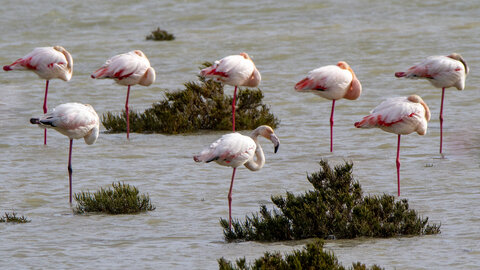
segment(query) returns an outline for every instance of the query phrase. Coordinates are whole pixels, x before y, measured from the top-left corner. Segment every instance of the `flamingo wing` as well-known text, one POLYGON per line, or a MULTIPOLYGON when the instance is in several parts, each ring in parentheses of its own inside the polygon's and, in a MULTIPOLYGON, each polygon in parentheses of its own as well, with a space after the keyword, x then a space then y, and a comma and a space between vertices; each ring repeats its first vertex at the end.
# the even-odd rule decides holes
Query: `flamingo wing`
POLYGON ((143 57, 137 54, 136 51, 130 51, 132 52, 117 55, 107 60, 103 66, 94 72, 91 76, 98 79, 108 78, 115 79, 119 83, 123 84, 130 85, 138 83, 145 73, 150 67, 150 63, 146 57, 143 57), (129 79, 127 83, 121 83, 121 80, 129 79))
POLYGON ((201 70, 200 75, 207 78, 213 78, 228 84, 231 85, 241 86, 248 80, 249 80, 256 68, 254 64, 250 59, 246 59, 243 55, 231 55, 216 61, 215 61, 213 65, 207 68, 201 70))
POLYGON ((307 77, 298 82, 295 86, 295 90, 300 91, 309 91, 328 99, 338 99, 342 98, 350 87, 353 77, 352 73, 348 70, 342 69, 335 65, 328 65, 313 70, 308 73, 307 77))

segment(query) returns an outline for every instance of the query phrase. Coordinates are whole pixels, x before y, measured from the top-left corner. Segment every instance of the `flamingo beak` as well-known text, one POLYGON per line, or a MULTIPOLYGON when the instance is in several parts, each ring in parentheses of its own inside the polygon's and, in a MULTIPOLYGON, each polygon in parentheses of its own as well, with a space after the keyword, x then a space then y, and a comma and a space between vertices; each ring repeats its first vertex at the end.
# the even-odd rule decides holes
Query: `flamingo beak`
POLYGON ((274 152, 275 154, 278 150, 280 143, 279 139, 275 134, 271 134, 270 139, 274 145, 274 152))

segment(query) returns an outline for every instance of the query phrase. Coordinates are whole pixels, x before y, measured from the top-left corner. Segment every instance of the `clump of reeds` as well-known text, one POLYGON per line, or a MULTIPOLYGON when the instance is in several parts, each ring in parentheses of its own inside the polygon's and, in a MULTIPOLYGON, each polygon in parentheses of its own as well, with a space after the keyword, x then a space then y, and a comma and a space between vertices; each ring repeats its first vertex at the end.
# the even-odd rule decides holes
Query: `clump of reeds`
POLYGON ((327 252, 323 250, 324 241, 317 239, 313 242, 308 244, 301 250, 296 250, 289 254, 282 255, 280 252, 265 252, 263 257, 256 259, 252 264, 247 264, 245 258, 238 259, 235 261, 235 265, 231 262, 226 260, 222 257, 218 262, 220 270, 242 270, 265 269, 325 269, 342 270, 346 269, 359 270, 365 270, 369 269, 374 270, 379 270, 384 269, 376 265, 374 265, 367 269, 366 265, 359 262, 353 263, 351 267, 346 268, 341 265, 333 252, 327 252))
MULTIPOLYGON (((142 113, 130 110, 130 131, 140 133, 157 133, 172 134, 187 133, 202 130, 232 130, 232 109, 231 104, 234 97, 225 95, 223 85, 216 81, 199 78, 200 82, 186 82, 183 90, 172 92, 165 92, 166 99, 155 103, 142 113)), ((260 89, 251 89, 247 88, 238 91, 236 110, 236 130, 251 130, 261 125, 268 125, 275 129, 279 121, 270 111, 268 106, 262 103, 264 96, 260 89)), ((102 116, 102 123, 110 133, 126 132, 126 114, 124 110, 121 114, 108 112, 102 116)), ((204 68, 212 64, 205 62, 204 68)))
POLYGON ((167 41, 176 39, 174 35, 167 32, 168 31, 163 30, 158 27, 156 30, 152 31, 150 35, 146 36, 146 40, 163 41, 167 41))
POLYGON ((77 193, 73 196, 77 202, 74 212, 78 214, 89 212, 100 212, 110 214, 131 214, 153 210, 156 208, 151 203, 149 196, 144 194, 140 195, 138 189, 133 186, 118 182, 120 183, 112 183, 112 188, 102 188, 98 191, 94 193, 86 192, 77 193))
POLYGON ((9 213, 5 212, 4 216, 1 216, 0 219, 0 223, 27 223, 32 221, 30 220, 29 220, 24 216, 18 217, 16 213, 15 212, 9 213))
POLYGON ((428 219, 419 217, 415 210, 410 209, 406 198, 395 202, 395 197, 390 195, 374 196, 363 196, 360 184, 353 179, 352 172, 353 164, 348 162, 333 169, 329 166, 327 161, 323 160, 320 163, 320 171, 307 176, 308 181, 313 185, 314 189, 298 196, 288 192, 286 197, 278 196, 272 196, 271 200, 277 208, 272 211, 267 210, 266 205, 261 205, 259 213, 247 216, 244 222, 236 220, 232 223, 233 230, 229 229, 228 221, 224 219, 220 220, 227 241, 240 240, 273 241, 313 238, 313 237, 333 239, 346 238, 353 238, 362 236, 373 237, 391 237, 403 235, 412 235, 435 234, 440 233, 440 225, 427 225, 428 219))

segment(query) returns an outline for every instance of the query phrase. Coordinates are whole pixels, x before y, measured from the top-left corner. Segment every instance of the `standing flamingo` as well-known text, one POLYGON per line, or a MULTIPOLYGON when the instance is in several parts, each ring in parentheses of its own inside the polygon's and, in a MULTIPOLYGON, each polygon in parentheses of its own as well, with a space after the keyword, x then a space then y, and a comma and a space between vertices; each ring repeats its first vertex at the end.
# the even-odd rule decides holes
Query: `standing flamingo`
POLYGON ((154 68, 153 70, 148 59, 142 51, 138 50, 134 50, 127 53, 114 56, 106 61, 104 65, 93 73, 91 74, 91 78, 98 79, 110 78, 115 80, 119 84, 128 86, 125 106, 126 114, 127 135, 127 139, 129 139, 129 110, 128 106, 130 89, 131 85, 139 84, 143 86, 149 86, 154 82, 156 77, 154 68))
POLYGON ((235 110, 237 87, 240 86, 254 87, 258 86, 261 80, 261 76, 260 73, 247 53, 242 53, 239 55, 231 55, 223 58, 223 59, 215 61, 213 65, 200 71, 200 76, 207 78, 211 78, 235 87, 232 104, 232 123, 233 131, 235 131, 235 110))
POLYGON ((388 132, 398 134, 397 151, 396 165, 397 173, 398 196, 400 196, 400 172, 399 174, 400 164, 399 156, 400 150, 400 138, 401 134, 406 135, 416 131, 419 135, 425 135, 427 131, 427 123, 430 119, 431 114, 428 105, 417 95, 411 95, 407 97, 402 97, 390 98, 384 101, 375 108, 369 115, 364 117, 361 121, 354 124, 356 128, 372 128, 377 127, 388 132))
POLYGON ((347 63, 342 60, 335 65, 328 65, 313 70, 308 73, 307 77, 298 82, 295 86, 295 90, 299 92, 311 92, 324 98, 332 100, 332 104, 330 120, 330 152, 333 152, 333 126, 334 122, 333 117, 334 115, 335 101, 342 98, 353 100, 357 99, 361 95, 362 87, 360 82, 353 71, 347 63))
POLYGON ((434 86, 438 88, 442 88, 442 94, 439 121, 440 119, 440 154, 442 154, 443 136, 443 109, 445 88, 455 87, 459 90, 464 90, 466 77, 469 72, 467 64, 460 54, 454 53, 447 56, 431 56, 419 63, 411 67, 405 72, 396 72, 395 76, 399 78, 404 77, 412 79, 416 79, 420 78, 427 79, 434 86))
POLYGON ((270 140, 274 145, 274 152, 276 153, 279 147, 280 142, 272 128, 266 125, 258 126, 251 134, 250 137, 242 135, 239 133, 232 133, 224 135, 219 139, 212 143, 209 147, 204 149, 200 154, 194 156, 193 159, 197 162, 205 162, 207 163, 213 161, 223 166, 229 166, 233 168, 230 187, 228 195, 229 213, 229 227, 231 230, 231 213, 232 191, 236 168, 243 165, 253 172, 259 170, 265 165, 265 157, 262 149, 257 139, 259 135, 260 135, 270 140))
POLYGON ((69 202, 72 203, 72 171, 71 160, 73 139, 77 139, 84 138, 85 142, 89 145, 93 144, 99 136, 99 117, 91 105, 76 103, 65 103, 56 107, 50 112, 46 114, 41 118, 31 118, 30 123, 38 125, 43 128, 53 128, 70 139, 69 158, 68 162, 69 182, 69 202))
MULTIPOLYGON (((73 60, 69 52, 61 46, 55 46, 53 47, 38 47, 24 57, 17 60, 11 64, 3 67, 3 70, 7 71, 16 70, 29 70, 34 72, 41 78, 46 80, 45 94, 44 98, 43 109, 44 114, 47 113, 47 99, 49 80, 56 78, 68 81, 71 79, 73 72, 73 60)), ((44 128, 44 145, 47 145, 47 130, 44 128)))

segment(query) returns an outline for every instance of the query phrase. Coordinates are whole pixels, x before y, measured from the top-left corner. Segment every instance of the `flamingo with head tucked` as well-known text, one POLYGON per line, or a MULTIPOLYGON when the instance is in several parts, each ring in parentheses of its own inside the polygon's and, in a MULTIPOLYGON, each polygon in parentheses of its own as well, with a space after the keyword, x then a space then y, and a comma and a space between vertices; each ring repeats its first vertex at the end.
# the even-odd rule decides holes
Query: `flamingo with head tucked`
MULTIPOLYGON (((41 78, 46 80, 45 93, 43 107, 43 112, 47 114, 47 100, 49 80, 57 78, 68 82, 72 78, 73 70, 73 60, 69 52, 61 46, 55 46, 53 47, 39 47, 34 49, 33 51, 9 65, 3 66, 3 70, 7 71, 16 70, 27 70, 32 71, 38 75, 41 78)), ((44 133, 44 144, 47 145, 47 131, 45 128, 44 133)))
POLYGON ((71 162, 73 139, 77 139, 84 138, 85 142, 89 145, 93 144, 97 139, 99 135, 99 117, 91 105, 76 103, 65 103, 56 107, 41 118, 31 118, 30 121, 32 124, 36 124, 43 128, 51 128, 56 130, 70 139, 68 166, 69 180, 69 202, 72 203, 72 169, 71 162))
POLYGON ((258 86, 261 80, 261 75, 254 63, 247 53, 242 53, 239 55, 232 55, 225 57, 220 60, 215 61, 213 65, 200 71, 200 76, 217 80, 221 82, 235 87, 232 104, 232 123, 233 131, 235 131, 235 108, 237 88, 239 86, 255 87, 258 86))
POLYGON ((334 115, 335 101, 342 98, 353 100, 357 99, 361 95, 362 87, 360 82, 353 71, 347 63, 342 60, 335 65, 328 65, 310 71, 307 76, 295 85, 295 90, 299 92, 310 92, 327 99, 332 100, 332 104, 330 120, 330 152, 333 152, 333 126, 334 122, 333 117, 334 115))
POLYGON ((443 107, 445 91, 445 88, 455 87, 459 90, 463 90, 465 87, 465 81, 469 71, 467 64, 460 54, 456 53, 453 53, 447 56, 431 56, 419 63, 411 67, 405 72, 396 72, 395 76, 399 78, 404 77, 412 79, 427 79, 434 86, 438 88, 442 88, 442 94, 439 121, 440 119, 440 154, 442 154, 443 136, 443 107))
POLYGON ((397 171, 397 176, 398 196, 400 196, 400 162, 399 158, 400 148, 400 136, 412 133, 412 132, 416 132, 420 135, 425 135, 427 131, 427 124, 431 116, 429 108, 422 98, 417 95, 412 95, 407 97, 402 97, 390 98, 384 101, 371 111, 370 115, 366 116, 360 121, 353 124, 358 128, 374 128, 376 127, 388 132, 398 134, 397 151, 396 165, 397 171))
POLYGON ((125 104, 126 116, 127 139, 129 139, 129 110, 128 106, 130 89, 131 85, 139 84, 143 86, 148 86, 154 83, 156 77, 155 72, 148 59, 142 51, 138 50, 134 50, 127 53, 117 55, 107 60, 103 66, 91 74, 91 78, 98 79, 106 79, 104 78, 114 79, 119 84, 128 86, 126 100, 125 104))
POLYGON ((205 162, 207 163, 213 161, 223 166, 228 166, 233 168, 230 187, 228 195, 229 213, 229 227, 231 230, 231 213, 232 191, 236 168, 243 165, 253 172, 259 170, 265 165, 265 157, 261 146, 258 141, 258 136, 261 136, 271 141, 274 146, 274 152, 276 153, 279 147, 280 142, 272 128, 266 125, 262 125, 253 131, 250 136, 245 136, 238 133, 232 133, 224 135, 202 151, 200 154, 194 156, 193 159, 197 162, 205 162))

